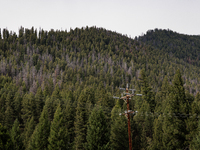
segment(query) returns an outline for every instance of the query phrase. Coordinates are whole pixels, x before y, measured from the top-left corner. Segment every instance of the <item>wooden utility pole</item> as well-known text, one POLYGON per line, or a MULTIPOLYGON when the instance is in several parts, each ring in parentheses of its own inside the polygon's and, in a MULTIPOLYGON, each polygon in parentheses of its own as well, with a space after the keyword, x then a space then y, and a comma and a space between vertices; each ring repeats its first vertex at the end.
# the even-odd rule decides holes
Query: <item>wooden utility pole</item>
POLYGON ((129 142, 129 150, 132 150, 132 146, 131 133, 130 117, 130 114, 134 114, 134 111, 130 110, 129 105, 129 99, 133 96, 137 95, 138 96, 142 96, 142 94, 134 94, 135 89, 128 89, 128 83, 126 89, 125 88, 121 88, 119 89, 127 91, 124 93, 125 95, 124 97, 123 94, 121 98, 117 97, 112 97, 118 99, 123 99, 127 104, 127 111, 124 111, 126 112, 122 114, 125 115, 127 117, 128 121, 128 128, 129 142), (129 90, 132 91, 132 94, 129 93, 129 90))

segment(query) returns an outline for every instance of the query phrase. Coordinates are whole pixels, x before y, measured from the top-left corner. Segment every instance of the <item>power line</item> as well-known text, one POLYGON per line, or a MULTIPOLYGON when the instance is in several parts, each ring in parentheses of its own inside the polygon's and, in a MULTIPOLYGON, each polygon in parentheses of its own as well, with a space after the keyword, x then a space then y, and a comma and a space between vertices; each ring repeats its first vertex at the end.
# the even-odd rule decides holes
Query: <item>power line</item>
MULTIPOLYGON (((127 105, 127 111, 124 111, 126 112, 122 114, 125 115, 127 117, 128 121, 128 127, 129 143, 129 150, 132 150, 132 146, 131 131, 130 118, 130 114, 136 113, 134 111, 130 110, 129 105, 129 100, 132 96, 139 95, 137 96, 142 96, 142 94, 134 94, 135 89, 128 89, 128 83, 126 88, 120 88, 118 89, 123 90, 127 92, 122 93, 122 97, 121 98, 113 96, 113 98, 118 99, 123 99, 127 105), (129 93, 129 91, 132 91, 132 94, 129 93)), ((121 113, 120 114, 121 116, 121 113)))

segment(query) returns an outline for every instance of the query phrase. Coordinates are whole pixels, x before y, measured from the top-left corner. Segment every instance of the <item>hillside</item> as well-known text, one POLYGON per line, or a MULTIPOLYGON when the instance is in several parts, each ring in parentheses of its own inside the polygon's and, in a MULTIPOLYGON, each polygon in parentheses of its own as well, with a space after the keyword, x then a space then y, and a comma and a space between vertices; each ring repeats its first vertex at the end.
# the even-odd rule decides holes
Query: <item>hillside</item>
MULTIPOLYGON (((173 31, 156 29, 148 32, 143 36, 133 39, 123 35, 102 28, 92 27, 78 28, 68 31, 46 31, 42 30, 38 31, 34 28, 28 29, 21 27, 18 34, 11 32, 4 28, 0 40, 0 125, 0 132, 6 131, 5 136, 12 139, 12 144, 7 146, 17 146, 17 140, 21 141, 20 149, 39 149, 57 147, 53 141, 59 140, 57 142, 67 149, 85 149, 84 144, 94 139, 91 131, 87 131, 94 129, 92 120, 96 120, 97 124, 107 124, 104 126, 100 126, 105 133, 104 137, 97 142, 105 146, 105 149, 107 143, 111 143, 108 149, 122 149, 122 147, 127 147, 126 142, 127 136, 126 129, 127 125, 125 117, 119 117, 119 112, 122 112, 127 108, 123 101, 117 101, 111 97, 114 95, 120 96, 119 87, 125 87, 127 83, 139 93, 143 94, 142 98, 133 98, 130 105, 131 110, 138 110, 139 114, 132 118, 132 123, 133 141, 134 148, 139 149, 155 148, 158 141, 156 141, 159 133, 164 131, 169 135, 168 124, 172 124, 180 137, 183 133, 188 135, 183 138, 184 142, 178 137, 179 144, 175 146, 175 149, 191 146, 192 137, 196 132, 198 124, 198 119, 189 120, 189 114, 200 114, 199 106, 200 76, 200 66, 199 62, 200 46, 200 37, 179 34, 173 31), (173 113, 178 114, 188 114, 187 118, 177 117, 179 123, 185 125, 184 127, 176 127, 175 122, 165 119, 164 113, 169 114, 173 113), (99 116, 94 114, 99 114, 105 121, 98 118, 99 116), (123 145, 118 145, 119 141, 123 141, 123 145), (55 133, 60 133, 58 138, 55 133), (62 143, 61 139, 68 142, 62 143), (16 135, 20 135, 20 137, 12 137, 16 135), (147 114, 157 114, 151 116, 147 114), (104 138, 106 142, 101 142, 104 138), (187 144, 182 144, 187 140, 187 144), (193 125, 191 122, 197 122, 193 125)), ((171 138, 169 137, 163 141, 167 142, 171 138)))

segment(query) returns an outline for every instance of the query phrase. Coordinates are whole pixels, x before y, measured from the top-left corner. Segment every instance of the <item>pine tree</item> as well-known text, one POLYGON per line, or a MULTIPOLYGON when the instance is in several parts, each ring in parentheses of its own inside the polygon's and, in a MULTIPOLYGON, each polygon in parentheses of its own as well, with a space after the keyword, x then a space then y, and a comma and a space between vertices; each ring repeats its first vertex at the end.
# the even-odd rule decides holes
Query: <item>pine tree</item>
POLYGON ((122 113, 121 107, 119 103, 119 100, 117 100, 116 104, 113 108, 111 114, 111 128, 110 143, 111 149, 114 150, 128 149, 128 140, 127 124, 127 120, 124 115, 121 116, 118 114, 122 113))
POLYGON ((7 108, 5 112, 5 127, 6 125, 9 130, 12 126, 14 118, 14 114, 13 110, 11 106, 7 106, 7 108))
POLYGON ((86 141, 87 127, 87 125, 91 107, 91 100, 93 100, 89 94, 89 89, 84 89, 86 90, 82 91, 79 97, 76 110, 76 115, 74 124, 75 128, 75 138, 74 143, 75 141, 75 149, 79 150, 80 149, 84 149, 84 145, 86 141))
POLYGON ((12 141, 9 133, 6 127, 3 127, 0 123, 0 149, 3 150, 12 150, 13 148, 12 141))
POLYGON ((68 146, 71 148, 72 148, 75 134, 74 131, 74 123, 76 112, 74 111, 75 105, 73 104, 74 100, 72 92, 70 91, 67 95, 67 97, 65 97, 66 99, 64 106, 67 106, 63 108, 63 119, 68 132, 69 142, 68 146))
POLYGON ((195 150, 200 149, 200 121, 198 121, 198 127, 196 135, 194 136, 190 147, 192 149, 190 150, 195 150))
POLYGON ((35 129, 35 125, 36 126, 34 121, 34 117, 33 116, 30 120, 29 118, 27 122, 26 122, 23 134, 22 133, 23 142, 25 149, 27 149, 30 142, 31 136, 33 133, 35 129))
POLYGON ((20 136, 19 122, 18 119, 16 119, 11 130, 11 134, 10 134, 13 145, 13 148, 16 150, 22 150, 23 148, 22 140, 20 136))
POLYGON ((186 145, 186 137, 185 137, 187 134, 186 125, 185 121, 187 120, 187 116, 184 114, 188 114, 188 104, 186 100, 184 87, 183 86, 183 81, 179 70, 178 69, 174 77, 172 91, 167 97, 166 102, 167 100, 165 111, 164 109, 164 113, 166 116, 163 121, 163 128, 162 126, 163 132, 163 143, 164 149, 182 149, 187 147, 189 145, 186 145))
POLYGON ((162 139, 163 137, 162 124, 164 118, 162 114, 160 115, 159 116, 159 117, 154 120, 153 129, 154 127, 153 139, 150 149, 154 150, 158 150, 163 149, 163 144, 162 139))
POLYGON ((132 131, 135 133, 131 136, 133 136, 133 148, 135 149, 139 148, 143 149, 147 149, 150 148, 153 136, 153 113, 151 112, 150 105, 146 100, 144 100, 140 109, 137 109, 138 113, 134 116, 133 120, 133 124, 132 131))
POLYGON ((192 140, 194 139, 192 138, 196 139, 195 138, 198 134, 199 130, 198 132, 199 117, 198 117, 200 114, 200 94, 199 91, 196 95, 195 99, 192 103, 191 106, 190 116, 187 120, 187 129, 189 134, 187 135, 187 139, 190 143, 190 147, 191 149, 191 145, 195 144, 192 142, 196 140, 192 140))
POLYGON ((157 92, 155 99, 156 102, 155 113, 162 113, 164 111, 166 104, 166 100, 165 100, 167 95, 170 93, 170 87, 167 76, 165 76, 162 83, 161 90, 160 92, 157 92))
POLYGON ((63 113, 62 113, 60 105, 58 105, 57 109, 54 115, 54 118, 51 124, 50 130, 50 134, 48 139, 49 143, 48 148, 50 150, 58 150, 63 149, 61 150, 68 149, 69 146, 68 145, 69 141, 68 136, 68 132, 66 126, 65 128, 65 123, 63 119, 63 113))
POLYGON ((24 122, 25 125, 27 121, 27 120, 34 116, 35 119, 36 117, 36 105, 35 101, 34 96, 31 92, 30 94, 25 94, 22 101, 22 111, 21 109, 22 113, 22 118, 24 122))
POLYGON ((27 146, 26 149, 29 150, 37 150, 38 148, 36 144, 37 134, 38 130, 37 126, 38 127, 37 125, 33 133, 30 138, 28 144, 27 142, 27 146))
POLYGON ((141 70, 139 79, 140 79, 141 86, 141 90, 142 94, 143 94, 142 99, 147 101, 148 102, 150 106, 151 112, 154 112, 155 106, 155 98, 151 88, 149 85, 147 76, 146 75, 144 70, 145 69, 141 70))
POLYGON ((14 110, 15 118, 17 118, 20 122, 21 118, 21 106, 22 98, 19 92, 16 92, 14 98, 14 110))
POLYGON ((47 109, 45 106, 40 117, 39 122, 39 123, 36 128, 31 139, 30 144, 31 146, 29 147, 35 148, 37 150, 43 149, 47 149, 49 143, 48 140, 49 135, 50 131, 50 124, 48 118, 48 114, 47 109))
POLYGON ((37 113, 36 120, 39 120, 39 118, 43 109, 43 107, 45 103, 45 101, 43 93, 41 88, 40 86, 37 90, 37 93, 35 95, 36 111, 36 115, 37 113))
POLYGON ((109 126, 104 113, 103 114, 103 110, 101 108, 95 107, 92 111, 92 112, 89 118, 89 122, 87 128, 87 135, 86 139, 87 139, 86 149, 92 150, 96 149, 97 150, 104 150, 109 149, 109 126))

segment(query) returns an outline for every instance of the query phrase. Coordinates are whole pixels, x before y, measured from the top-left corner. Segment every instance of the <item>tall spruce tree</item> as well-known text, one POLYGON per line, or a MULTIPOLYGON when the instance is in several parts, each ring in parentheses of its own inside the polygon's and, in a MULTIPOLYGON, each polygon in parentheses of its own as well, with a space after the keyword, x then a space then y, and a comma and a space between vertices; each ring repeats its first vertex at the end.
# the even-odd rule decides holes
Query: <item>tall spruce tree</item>
POLYGON ((23 141, 23 142, 25 149, 27 149, 30 142, 31 137, 35 129, 36 123, 35 125, 34 117, 32 117, 28 119, 25 125, 24 131, 22 135, 23 141))
POLYGON ((163 128, 162 126, 163 132, 163 143, 164 149, 183 149, 187 147, 189 145, 186 145, 186 138, 185 136, 187 135, 186 124, 187 117, 186 114, 188 114, 188 103, 185 96, 185 91, 183 85, 183 81, 179 70, 178 69, 174 77, 172 91, 167 97, 166 101, 167 101, 165 110, 164 111, 165 116, 163 122, 163 128))
POLYGON ((127 126, 128 128, 127 121, 127 120, 123 114, 121 117, 120 113, 122 113, 121 107, 119 103, 119 100, 117 100, 116 104, 113 108, 111 114, 111 127, 110 144, 110 148, 113 150, 129 149, 128 148, 128 133, 127 126))
POLYGON ((31 140, 34 141, 30 144, 32 144, 32 148, 33 147, 37 150, 43 149, 45 149, 43 150, 48 149, 48 143, 49 145, 48 139, 50 131, 50 122, 49 122, 47 109, 48 108, 44 107, 41 115, 39 121, 39 123, 36 128, 34 132, 31 140))
POLYGON ((191 150, 195 150, 200 149, 200 121, 199 119, 198 124, 197 133, 196 134, 193 138, 192 142, 190 146, 191 150))
POLYGON ((87 139, 86 149, 93 150, 105 150, 110 149, 109 146, 109 125, 104 113, 101 107, 95 107, 92 111, 92 112, 89 118, 87 129, 87 135, 86 139, 87 139))
POLYGON ((45 99, 41 88, 40 86, 37 90, 37 91, 35 95, 36 110, 36 120, 39 121, 39 118, 43 109, 44 103, 45 105, 45 99))
POLYGON ((23 149, 23 145, 22 140, 20 134, 19 123, 18 119, 16 119, 11 130, 10 134, 13 145, 13 148, 16 150, 22 150, 23 149))
POLYGON ((148 79, 144 70, 143 68, 140 73, 139 79, 140 81, 141 86, 141 90, 142 94, 143 94, 142 99, 147 101, 149 103, 151 112, 154 112, 155 106, 155 97, 152 91, 152 88, 149 86, 148 79))
POLYGON ((0 124, 0 149, 3 150, 13 150, 13 146, 11 138, 9 133, 6 127, 5 127, 0 124))
POLYGON ((150 147, 151 150, 159 150, 163 149, 163 144, 162 139, 163 137, 162 124, 164 118, 162 114, 160 115, 159 116, 159 117, 154 119, 153 130, 153 139, 152 143, 150 147))
POLYGON ((90 95, 90 88, 86 88, 85 90, 81 92, 80 97, 79 95, 76 111, 76 115, 74 124, 75 128, 75 138, 74 143, 75 149, 80 150, 84 149, 84 146, 86 142, 87 126, 89 116, 91 108, 92 101, 94 101, 92 94, 93 95, 91 92, 92 95, 90 95))
POLYGON ((29 93, 31 94, 25 94, 22 101, 22 111, 21 109, 22 113, 22 118, 25 125, 27 121, 27 120, 31 118, 33 115, 35 118, 36 114, 36 105, 33 93, 29 93))
POLYGON ((63 119, 63 114, 60 106, 59 104, 54 115, 54 118, 52 122, 51 121, 50 134, 48 139, 49 143, 48 148, 50 150, 60 150, 69 149, 69 141, 67 127, 66 129, 65 123, 63 119))
POLYGON ((74 129, 74 123, 76 112, 74 111, 75 105, 73 105, 74 100, 73 95, 71 91, 70 90, 67 94, 67 96, 62 97, 67 99, 66 100, 64 105, 65 107, 63 109, 63 119, 65 122, 65 127, 66 127, 68 131, 68 135, 69 139, 68 147, 72 148, 73 147, 74 137, 75 136, 74 129))
POLYGON ((195 97, 195 99, 192 103, 191 108, 190 116, 187 121, 187 129, 189 133, 189 135, 187 135, 187 139, 190 143, 190 147, 191 149, 195 148, 193 146, 197 144, 196 141, 197 143, 197 137, 199 134, 199 130, 200 128, 198 128, 199 123, 200 107, 200 93, 198 92, 195 97))

